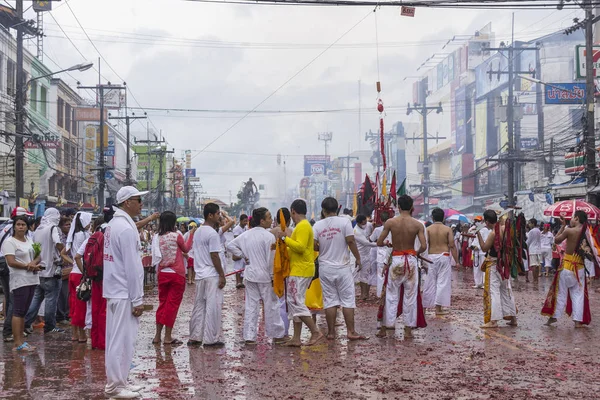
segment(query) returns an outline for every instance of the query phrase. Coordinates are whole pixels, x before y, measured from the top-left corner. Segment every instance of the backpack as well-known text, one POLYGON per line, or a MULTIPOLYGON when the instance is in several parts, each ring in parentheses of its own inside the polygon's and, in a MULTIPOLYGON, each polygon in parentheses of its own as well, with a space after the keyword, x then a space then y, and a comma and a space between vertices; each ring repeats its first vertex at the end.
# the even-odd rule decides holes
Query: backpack
POLYGON ((103 271, 104 241, 104 234, 102 231, 98 231, 90 236, 86 245, 83 257, 83 262, 84 274, 92 280, 101 280, 103 271))

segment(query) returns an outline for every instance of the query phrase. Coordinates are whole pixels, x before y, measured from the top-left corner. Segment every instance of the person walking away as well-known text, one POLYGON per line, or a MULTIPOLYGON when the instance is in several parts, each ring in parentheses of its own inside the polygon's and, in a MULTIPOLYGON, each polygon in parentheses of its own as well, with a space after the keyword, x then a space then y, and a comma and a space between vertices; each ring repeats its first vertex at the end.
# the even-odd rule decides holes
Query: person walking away
POLYGON ((552 250, 554 242, 554 236, 550 228, 550 224, 544 224, 540 239, 541 257, 544 264, 544 273, 543 275, 547 277, 552 266, 552 250))
POLYGON ((541 314, 548 317, 546 325, 550 326, 558 320, 566 310, 567 314, 571 316, 574 322, 575 328, 580 328, 591 323, 591 316, 585 271, 584 259, 592 256, 586 239, 587 223, 587 214, 581 210, 577 210, 571 219, 568 227, 565 219, 561 217, 561 228, 555 238, 555 243, 558 245, 566 241, 565 255, 550 287, 541 314))
POLYGON ((82 280, 83 273, 76 261, 77 252, 84 242, 86 242, 90 235, 89 230, 93 214, 85 212, 77 212, 66 239, 66 244, 61 254, 63 258, 67 257, 68 262, 73 265, 72 269, 69 275, 68 286, 69 284, 69 306, 72 331, 72 341, 82 343, 87 343, 87 336, 85 331, 87 308, 87 302, 78 299, 76 289, 82 280))
POLYGON ((533 218, 529 220, 529 225, 530 229, 527 234, 527 238, 526 243, 529 250, 528 264, 529 268, 532 272, 533 278, 533 283, 537 284, 539 280, 541 264, 542 264, 541 249, 541 232, 537 225, 537 220, 533 218))
POLYGON ((265 325, 265 334, 277 344, 284 342, 285 330, 279 311, 278 299, 272 287, 275 238, 268 230, 272 224, 272 215, 266 208, 262 207, 252 211, 252 225, 251 229, 239 235, 227 245, 227 249, 237 258, 247 261, 244 277, 245 291, 245 307, 243 337, 247 345, 255 345, 257 340, 258 322, 260 311, 260 300, 263 302, 265 325))
POLYGON ((41 244, 41 256, 40 263, 42 271, 39 272, 40 284, 36 287, 33 299, 30 307, 25 318, 25 324, 28 334, 32 332, 31 326, 38 314, 42 301, 45 300, 44 321, 44 333, 63 333, 64 330, 56 327, 56 315, 58 299, 62 282, 62 278, 60 270, 60 253, 64 247, 60 240, 59 230, 58 225, 60 221, 60 212, 55 208, 49 208, 45 212, 39 226, 35 232, 33 242, 41 244))
MULTIPOLYGON (((498 218, 496 212, 492 210, 486 210, 484 213, 484 219, 486 226, 490 231, 485 242, 480 232, 477 233, 477 239, 481 249, 487 253, 486 259, 482 267, 485 272, 484 283, 484 324, 480 327, 484 329, 498 327, 497 321, 504 319, 509 321, 507 324, 511 326, 517 326, 516 307, 511 285, 511 280, 510 276, 506 277, 501 274, 498 267, 498 258, 505 249, 501 246, 495 247, 496 235, 495 227, 498 222, 498 218)), ((501 223, 499 231, 499 243, 502 243, 504 231, 503 223, 501 223)))
MULTIPOLYGON (((269 231, 277 238, 285 236, 285 237, 289 237, 293 234, 293 230, 290 226, 291 220, 291 213, 287 207, 283 207, 278 210, 276 216, 275 220, 276 226, 269 231), (286 228, 285 233, 281 228, 281 223, 282 223, 280 214, 283 214, 283 218, 285 222, 286 228)), ((285 337, 288 337, 289 333, 289 326, 290 322, 288 316, 286 298, 285 294, 279 299, 280 315, 284 325, 285 333, 285 337)))
POLYGON ((321 202, 322 212, 325 218, 318 221, 313 227, 315 244, 315 248, 319 248, 319 277, 321 281, 328 330, 327 339, 335 339, 336 333, 335 331, 337 308, 341 306, 347 330, 347 339, 352 340, 367 340, 367 337, 356 332, 355 327, 355 290, 350 255, 348 249, 352 252, 355 258, 356 267, 361 268, 361 255, 357 247, 351 222, 346 218, 337 216, 338 206, 337 200, 332 197, 327 197, 321 202))
POLYGON ((61 292, 60 290, 57 306, 56 324, 70 324, 69 286, 69 276, 72 270, 73 262, 70 256, 65 251, 68 235, 71 229, 71 227, 74 223, 70 217, 63 216, 59 223, 59 232, 61 243, 65 246, 60 254, 62 260, 61 275, 61 292))
MULTIPOLYGON (((104 209, 104 216, 100 216, 95 219, 92 228, 92 235, 83 241, 76 252, 74 262, 82 274, 85 268, 86 275, 90 278, 92 286, 91 303, 91 327, 90 332, 92 349, 105 350, 106 336, 106 300, 103 296, 103 267, 104 245, 104 234, 103 229, 107 227, 106 220, 110 221, 113 214, 112 207, 108 207, 110 211, 104 209)), ((88 321, 88 309, 90 308, 89 304, 85 311, 85 322, 86 328, 89 324, 88 321)), ((78 318, 82 318, 79 314, 78 318)))
MULTIPOLYGON (((473 288, 478 289, 483 289, 484 285, 484 273, 482 269, 483 262, 485 261, 485 257, 486 253, 482 250, 478 240, 474 240, 472 244, 474 257, 473 274, 474 279, 474 283, 473 288)), ((485 226, 478 230, 481 235, 484 243, 489 233, 489 229, 485 226)), ((479 216, 475 216, 475 222, 479 224, 483 224, 483 217, 479 216)), ((478 228, 476 226, 474 232, 476 232, 478 228)))
POLYGON ((419 289, 418 256, 427 249, 427 243, 425 227, 421 222, 412 217, 413 207, 413 199, 407 195, 401 195, 398 200, 400 215, 387 221, 381 234, 377 241, 378 247, 386 246, 387 237, 391 232, 392 240, 392 264, 384 270, 385 277, 384 289, 377 318, 381 320, 381 327, 376 336, 381 338, 386 337, 388 329, 394 330, 397 317, 402 313, 404 320, 404 338, 413 338, 412 330, 426 326, 423 309, 419 301, 419 289), (419 248, 415 251, 415 243, 418 238, 419 248))
POLYGON ((107 301, 105 365, 107 381, 105 388, 105 395, 115 398, 137 398, 142 386, 128 386, 128 377, 134 353, 140 318, 144 310, 143 301, 143 283, 144 273, 141 257, 141 243, 136 225, 133 219, 142 212, 142 197, 149 192, 141 192, 132 186, 124 186, 115 194, 118 206, 104 233, 103 294, 107 301))
MULTIPOLYGON (((219 223, 216 228, 220 237, 221 245, 221 250, 220 254, 221 260, 221 264, 225 272, 231 264, 229 263, 232 261, 231 256, 226 250, 226 246, 230 241, 234 239, 233 233, 231 228, 235 225, 235 219, 230 218, 225 211, 222 211, 219 223)), ((243 288, 243 284, 239 285, 241 286, 236 285, 236 288, 243 288)))
POLYGON ((452 272, 450 255, 458 264, 458 257, 457 250, 454 244, 452 229, 443 224, 444 218, 444 211, 439 208, 435 208, 431 213, 433 224, 427 228, 428 244, 428 257, 433 263, 429 268, 428 272, 425 279, 423 291, 423 307, 428 308, 435 308, 436 315, 442 315, 447 314, 451 303, 451 280, 452 272))
POLYGON ((10 285, 13 302, 12 306, 11 327, 14 339, 13 351, 22 352, 29 352, 36 349, 24 341, 24 336, 25 316, 32 302, 36 288, 40 282, 38 274, 41 270, 40 256, 35 254, 32 240, 27 237, 28 227, 27 216, 21 215, 13 218, 12 230, 13 236, 6 239, 2 245, 2 253, 3 253, 10 271, 10 285))
POLYGON ((196 230, 193 241, 195 278, 196 278, 194 303, 190 320, 190 337, 187 346, 198 346, 204 344, 204 347, 221 347, 225 344, 220 340, 222 319, 223 289, 226 283, 222 260, 222 243, 217 230, 221 220, 221 212, 218 205, 214 203, 206 203, 203 211, 205 222, 201 227, 196 230))
MULTIPOLYGON (((234 239, 236 238, 246 231, 248 226, 248 215, 242 213, 239 218, 239 224, 234 227, 233 231, 233 235, 234 239)), ((234 262, 233 269, 234 271, 238 271, 244 269, 245 265, 244 259, 240 259, 233 255, 232 258, 234 262)), ((241 272, 235 274, 236 280, 236 288, 241 288, 244 286, 243 277, 242 278, 243 273, 241 272)))
POLYGON ((152 244, 153 265, 158 265, 158 287, 159 305, 156 312, 156 333, 152 343, 158 345, 161 341, 163 326, 165 330, 164 345, 175 345, 182 344, 181 340, 172 338, 172 331, 185 290, 186 278, 186 270, 183 253, 187 253, 191 250, 196 228, 190 229, 187 241, 184 241, 184 236, 176 230, 176 215, 170 211, 165 211, 160 216, 158 233, 154 238, 152 244))
POLYGON ((295 228, 289 237, 283 232, 277 232, 278 238, 282 239, 288 248, 290 263, 290 275, 287 279, 286 286, 286 298, 288 309, 288 318, 293 318, 294 324, 294 331, 293 338, 284 345, 299 348, 302 344, 301 339, 302 323, 306 325, 311 332, 311 337, 307 345, 311 346, 325 338, 312 318, 311 313, 306 304, 306 292, 315 274, 314 251, 314 236, 312 227, 306 217, 307 209, 306 202, 301 199, 295 199, 291 205, 291 217, 295 224, 295 228))
POLYGON ((357 223, 354 229, 354 236, 357 247, 360 254, 361 268, 357 275, 361 290, 360 300, 367 300, 369 296, 370 285, 376 285, 376 265, 374 269, 373 261, 371 258, 371 249, 377 247, 376 243, 369 241, 369 238, 373 230, 372 224, 368 222, 366 216, 359 214, 356 218, 357 223))
MULTIPOLYGON (((391 243, 391 234, 389 234, 385 241, 386 243, 386 246, 382 247, 376 246, 376 257, 375 261, 377 265, 376 273, 377 277, 377 289, 376 293, 378 298, 380 298, 382 293, 383 285, 383 270, 387 264, 388 266, 392 250, 390 246, 387 246, 389 244, 391 243)), ((390 217, 389 212, 383 211, 380 215, 382 225, 374 229, 369 241, 376 243, 383 230, 383 225, 390 217)))

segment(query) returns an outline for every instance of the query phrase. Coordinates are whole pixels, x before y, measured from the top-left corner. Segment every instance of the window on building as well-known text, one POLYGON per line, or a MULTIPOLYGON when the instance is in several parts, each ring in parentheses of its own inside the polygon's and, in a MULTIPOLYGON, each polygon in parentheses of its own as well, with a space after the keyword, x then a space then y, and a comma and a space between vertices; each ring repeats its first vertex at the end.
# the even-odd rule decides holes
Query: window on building
POLYGON ((30 105, 31 109, 37 111, 38 107, 37 94, 37 87, 38 89, 36 82, 32 82, 31 84, 30 91, 30 105))
POLYGON ((72 125, 72 108, 70 104, 66 103, 65 106, 65 123, 64 128, 70 133, 71 133, 72 125))
POLYGON ((74 136, 78 136, 78 124, 76 120, 75 119, 75 108, 73 108, 72 113, 73 111, 72 123, 71 134, 74 136))
POLYGON ((59 97, 57 103, 57 123, 59 127, 64 128, 64 101, 63 99, 59 97))
POLYGON ((63 164, 66 168, 70 168, 71 160, 71 146, 70 142, 65 141, 64 144, 64 152, 63 156, 64 159, 63 164))
POLYGON ((7 65, 7 94, 11 96, 14 96, 16 92, 16 66, 15 62, 9 59, 8 58, 7 65))
POLYGON ((77 158, 78 149, 76 145, 72 144, 71 149, 71 164, 70 168, 71 168, 73 174, 78 170, 77 166, 78 156, 77 158))
POLYGON ((57 164, 62 164, 62 148, 59 146, 56 150, 56 160, 57 164))
POLYGON ((47 89, 43 86, 41 86, 40 93, 40 102, 38 110, 43 117, 47 118, 47 89))

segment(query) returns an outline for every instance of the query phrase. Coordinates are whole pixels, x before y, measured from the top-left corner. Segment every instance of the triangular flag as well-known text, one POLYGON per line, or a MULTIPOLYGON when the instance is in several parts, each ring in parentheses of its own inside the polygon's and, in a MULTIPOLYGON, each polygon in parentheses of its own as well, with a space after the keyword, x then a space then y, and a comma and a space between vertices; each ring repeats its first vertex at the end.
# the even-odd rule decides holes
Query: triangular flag
POLYGON ((369 201, 371 201, 375 193, 374 194, 373 187, 371 181, 368 176, 368 174, 366 174, 366 176, 365 180, 363 184, 362 195, 362 204, 364 205, 369 201))
POLYGON ((382 195, 384 199, 384 202, 387 198, 387 193, 388 195, 387 188, 387 174, 384 173, 383 177, 382 186, 382 195))
POLYGON ((406 195, 406 178, 405 178, 397 191, 397 195, 399 196, 406 195))
POLYGON ((390 190, 390 196, 393 200, 395 206, 397 198, 396 187, 396 172, 394 171, 393 173, 391 185, 390 190))

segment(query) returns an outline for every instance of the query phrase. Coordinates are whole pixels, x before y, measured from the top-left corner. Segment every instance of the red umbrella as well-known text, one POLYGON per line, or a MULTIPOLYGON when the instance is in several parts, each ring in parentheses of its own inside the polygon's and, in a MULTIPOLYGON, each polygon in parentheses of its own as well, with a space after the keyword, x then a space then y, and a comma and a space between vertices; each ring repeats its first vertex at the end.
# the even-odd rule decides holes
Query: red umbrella
POLYGON ((447 218, 454 215, 461 215, 462 213, 456 210, 452 209, 444 209, 444 217, 447 218))
POLYGON ((584 211, 587 215, 588 219, 592 219, 595 220, 600 218, 600 209, 593 205, 580 200, 564 200, 556 203, 550 206, 544 211, 544 215, 556 218, 562 217, 566 219, 571 219, 575 211, 584 211))

